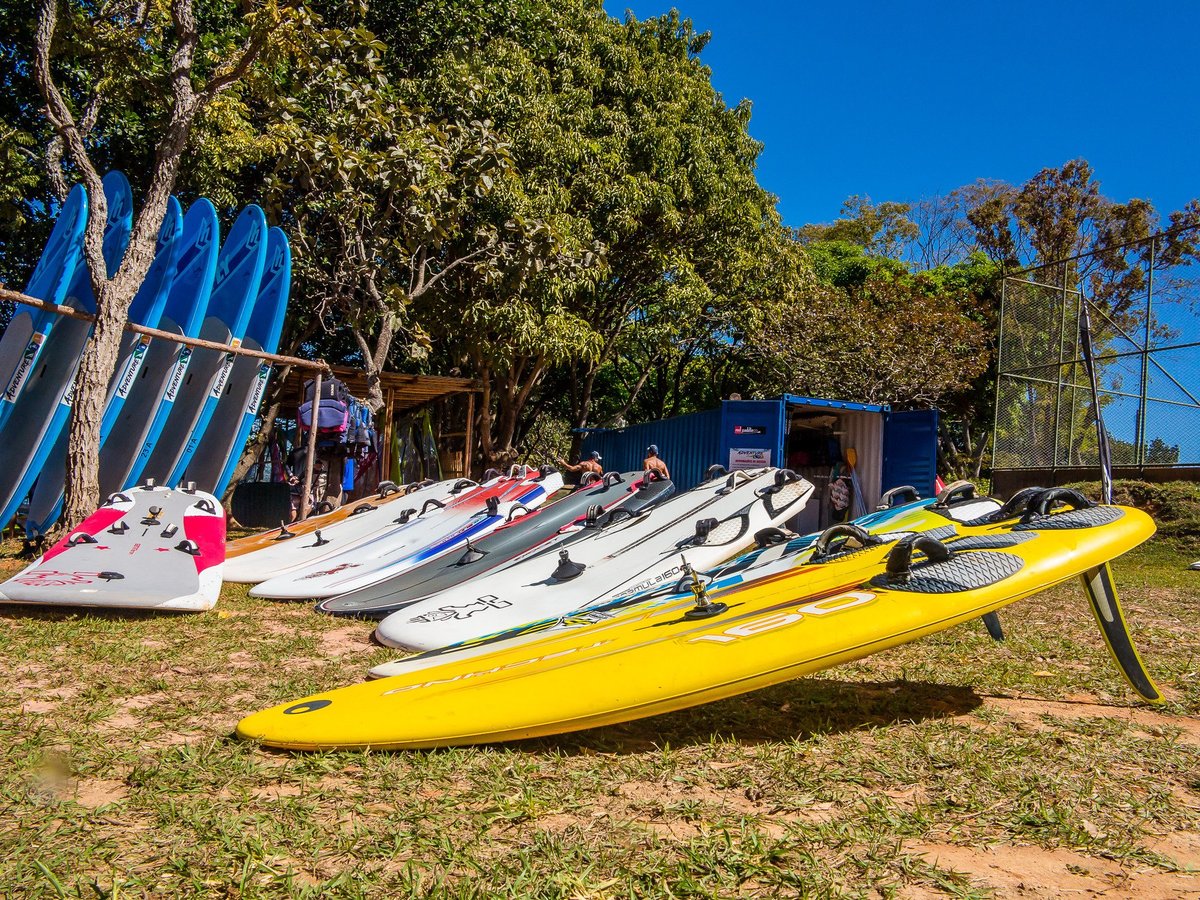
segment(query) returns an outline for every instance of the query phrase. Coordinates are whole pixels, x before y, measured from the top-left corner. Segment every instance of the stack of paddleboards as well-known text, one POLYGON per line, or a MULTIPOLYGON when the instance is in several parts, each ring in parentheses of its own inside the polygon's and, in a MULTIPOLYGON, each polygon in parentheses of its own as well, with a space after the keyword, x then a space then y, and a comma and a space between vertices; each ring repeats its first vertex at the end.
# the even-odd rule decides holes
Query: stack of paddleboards
POLYGON ((756 536, 799 513, 814 491, 811 484, 788 471, 768 468, 721 475, 637 515, 616 517, 607 527, 582 530, 552 549, 496 571, 481 581, 472 580, 416 602, 403 604, 377 627, 376 637, 381 643, 406 649, 432 650, 577 609, 635 595, 676 581, 687 568, 703 571, 753 546, 756 536))
POLYGON ((341 595, 322 600, 317 606, 318 611, 341 615, 381 618, 420 599, 441 593, 462 584, 502 570, 526 558, 553 548, 578 531, 597 531, 612 521, 638 515, 670 496, 674 488, 670 481, 639 473, 609 473, 602 478, 587 481, 575 490, 533 511, 510 514, 507 522, 490 534, 473 542, 461 553, 448 554, 405 572, 341 595))
POLYGON ((439 482, 422 486, 387 505, 366 504, 355 513, 303 537, 283 540, 235 559, 227 578, 259 583, 250 592, 254 596, 282 599, 305 599, 326 597, 374 584, 418 568, 481 539, 516 518, 533 513, 563 486, 561 475, 555 471, 517 467, 508 475, 492 477, 480 485, 466 480, 439 482))
MULTIPOLYGON (((1095 504, 1062 489, 1024 491, 1002 506, 956 488, 935 501, 917 501, 800 539, 763 528, 756 549, 730 562, 702 572, 700 550, 726 519, 698 530, 676 550, 696 559, 651 586, 634 568, 634 550, 623 576, 638 579, 624 590, 606 574, 577 595, 604 599, 579 606, 577 611, 474 638, 389 665, 377 680, 304 698, 248 717, 238 725, 238 735, 273 746, 303 749, 346 747, 401 748, 468 744, 552 734, 638 718, 719 699, 828 668, 982 616, 1067 578, 1081 576, 1109 647, 1137 692, 1154 703, 1162 699, 1132 650, 1107 563, 1151 536, 1154 522, 1137 509, 1095 504)), ((511 611, 541 594, 581 580, 602 558, 584 550, 591 537, 570 548, 559 571, 521 585, 457 602, 434 597, 437 609, 415 604, 400 611, 407 627, 395 631, 411 647, 439 622, 462 634, 480 631, 460 624, 493 609, 511 611)), ((761 487, 785 488, 789 482, 759 475, 761 487)), ((661 517, 673 504, 665 503, 650 515, 661 517)))
MULTIPOLYGON (((171 485, 189 481, 219 497, 225 491, 262 399, 270 368, 246 358, 126 333, 121 345, 117 370, 108 388, 101 426, 100 473, 102 494, 126 491, 147 479, 171 485)), ((215 207, 202 198, 184 212, 172 197, 159 232, 155 258, 130 308, 129 321, 188 337, 276 352, 280 338, 290 282, 290 252, 284 232, 267 226, 262 209, 250 205, 239 216, 222 246, 215 207)), ((67 450, 67 425, 80 358, 91 333, 91 324, 20 306, 0 341, 0 439, 9 462, 0 473, 0 524, 9 522, 29 497, 26 531, 32 536, 43 534, 61 514, 67 450)), ((88 201, 83 187, 75 187, 64 204, 26 294, 95 314, 96 304, 82 248, 88 201)), ((127 179, 112 171, 103 180, 108 213, 104 241, 105 273, 111 278, 124 260, 132 225, 134 203, 127 179)))
POLYGON ((50 548, 35 563, 0 585, 0 599, 18 603, 163 610, 198 611, 209 610, 216 604, 222 583, 221 569, 225 556, 225 515, 217 498, 190 485, 174 490, 149 484, 111 495, 99 509, 50 548))

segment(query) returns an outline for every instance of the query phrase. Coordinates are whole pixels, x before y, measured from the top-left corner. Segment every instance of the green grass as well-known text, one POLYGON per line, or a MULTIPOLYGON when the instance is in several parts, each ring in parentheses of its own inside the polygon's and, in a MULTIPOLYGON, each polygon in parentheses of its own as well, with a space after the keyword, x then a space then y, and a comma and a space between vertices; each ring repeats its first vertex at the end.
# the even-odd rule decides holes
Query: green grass
MULTIPOLYGON (((216 611, 196 616, 69 612, 0 605, 0 897, 400 897, 1051 896, 1070 891, 1112 891, 1104 896, 1183 896, 1199 890, 1200 772, 1200 577, 1179 545, 1158 540, 1120 560, 1116 574, 1144 656, 1171 701, 1161 712, 1137 703, 1109 661, 1080 589, 1063 585, 1002 612, 1008 640, 998 646, 978 622, 813 678, 642 722, 511 745, 427 752, 290 754, 265 751, 230 738, 240 716, 283 700, 356 680, 390 653, 369 643, 370 624, 319 616, 308 606, 257 601, 229 585, 216 611)), ((0 575, 21 563, 0 558, 0 575)))

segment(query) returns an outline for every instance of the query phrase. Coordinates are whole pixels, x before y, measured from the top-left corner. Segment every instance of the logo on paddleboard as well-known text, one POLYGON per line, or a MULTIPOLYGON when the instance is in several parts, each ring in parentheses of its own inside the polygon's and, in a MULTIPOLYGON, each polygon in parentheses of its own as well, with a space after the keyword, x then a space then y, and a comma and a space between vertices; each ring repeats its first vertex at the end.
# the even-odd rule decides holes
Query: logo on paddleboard
POLYGON ((245 410, 247 414, 253 415, 257 413, 264 392, 266 387, 271 370, 271 365, 264 363, 260 365, 256 380, 251 393, 245 410))
MULTIPOLYGON (((236 358, 235 354, 229 353, 225 358, 210 393, 211 397, 219 399, 223 393, 236 358)), ((235 339, 232 343, 232 347, 238 347, 240 342, 235 339)))
POLYGON ((300 580, 307 580, 336 574, 345 570, 359 567, 360 564, 352 563, 344 563, 327 570, 318 571, 302 577, 300 580))
POLYGON ((409 619, 409 623, 430 623, 439 621, 458 620, 468 619, 476 613, 494 609, 499 609, 511 606, 511 601, 502 600, 493 595, 485 595, 468 604, 445 606, 427 613, 409 619))
POLYGON ((131 357, 117 385, 116 396, 121 399, 127 398, 145 358, 148 347, 148 340, 142 340, 134 347, 131 357))
POLYGON ((612 595, 612 599, 623 599, 641 593, 654 587, 673 576, 678 576, 682 571, 679 565, 675 566, 650 578, 645 579, 619 593, 612 595))
POLYGON ((193 352, 190 347, 184 347, 181 351, 164 396, 164 402, 173 403, 177 396, 193 352))
POLYGON ((45 339, 45 335, 41 333, 36 333, 32 337, 22 354, 20 363, 13 375, 5 392, 5 399, 11 402, 15 401, 20 392, 32 369, 42 343, 45 339))
POLYGON ((824 616, 872 603, 878 597, 875 593, 867 591, 851 591, 812 601, 798 607, 793 611, 773 613, 743 620, 720 631, 702 634, 689 638, 688 643, 707 643, 726 644, 776 630, 802 621, 807 618, 824 616))
POLYGON ((114 573, 106 572, 61 572, 53 570, 41 570, 22 574, 12 579, 18 583, 32 587, 48 587, 67 586, 93 583, 98 579, 107 582, 113 580, 114 573))
POLYGON ((291 715, 307 713, 322 709, 331 705, 332 701, 327 699, 319 699, 295 704, 283 710, 284 714, 291 715))

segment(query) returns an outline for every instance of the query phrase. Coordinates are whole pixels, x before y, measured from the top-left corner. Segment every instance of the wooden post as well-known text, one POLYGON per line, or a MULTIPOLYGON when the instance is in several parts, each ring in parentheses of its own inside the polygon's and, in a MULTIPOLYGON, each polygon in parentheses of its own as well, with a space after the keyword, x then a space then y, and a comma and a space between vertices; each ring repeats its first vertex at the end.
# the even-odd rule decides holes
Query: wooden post
POLYGON ((394 424, 393 416, 394 391, 390 386, 387 391, 385 407, 383 411, 383 426, 381 430, 380 457, 382 461, 381 470, 381 480, 393 480, 391 447, 394 424))
MULTIPOLYGON (((302 490, 300 509, 298 518, 302 520, 307 518, 309 512, 316 450, 316 441, 322 382, 322 373, 319 369, 314 376, 314 398, 313 405, 310 409, 310 429, 307 442, 307 449, 305 473, 302 490)), ((299 427, 299 408, 297 414, 297 424, 299 427)))
POLYGON ((474 427, 473 423, 475 403, 475 391, 467 393, 467 413, 465 431, 464 464, 464 470, 462 474, 463 478, 470 478, 472 474, 473 457, 474 427))

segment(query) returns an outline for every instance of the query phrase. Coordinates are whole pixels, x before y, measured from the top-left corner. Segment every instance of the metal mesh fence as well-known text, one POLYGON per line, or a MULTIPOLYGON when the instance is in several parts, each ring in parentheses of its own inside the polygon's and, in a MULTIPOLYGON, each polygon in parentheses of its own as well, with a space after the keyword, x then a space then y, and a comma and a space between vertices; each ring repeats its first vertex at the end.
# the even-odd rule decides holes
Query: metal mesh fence
POLYGON ((1200 227, 1163 233, 1139 242, 1020 272, 1004 279, 1002 299, 993 455, 994 469, 1045 469, 1099 466, 1094 404, 1080 349, 1079 322, 1082 305, 1087 303, 1096 362, 1100 411, 1109 437, 1114 467, 1200 465, 1200 266, 1196 252, 1200 227))

